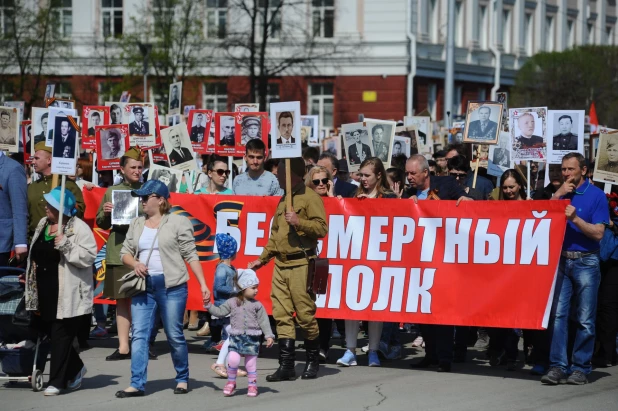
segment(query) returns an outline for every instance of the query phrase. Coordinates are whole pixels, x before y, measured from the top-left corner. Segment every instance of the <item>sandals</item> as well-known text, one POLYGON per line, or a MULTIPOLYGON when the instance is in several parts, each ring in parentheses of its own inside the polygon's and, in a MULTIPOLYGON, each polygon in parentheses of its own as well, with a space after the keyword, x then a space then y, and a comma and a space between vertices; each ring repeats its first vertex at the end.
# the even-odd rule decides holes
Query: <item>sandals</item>
POLYGON ((225 366, 221 364, 216 364, 216 363, 211 365, 211 370, 217 374, 219 376, 223 378, 227 378, 228 376, 227 371, 225 366))

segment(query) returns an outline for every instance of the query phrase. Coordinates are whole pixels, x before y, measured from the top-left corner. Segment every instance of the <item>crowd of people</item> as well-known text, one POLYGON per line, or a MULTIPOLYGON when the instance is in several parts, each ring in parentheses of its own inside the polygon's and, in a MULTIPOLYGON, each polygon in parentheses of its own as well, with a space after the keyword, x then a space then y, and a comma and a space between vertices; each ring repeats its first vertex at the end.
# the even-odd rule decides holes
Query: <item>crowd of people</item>
MULTIPOLYGON (((549 173, 550 185, 537 187, 543 179, 535 169, 531 193, 521 168, 506 170, 498 180, 481 170, 475 176, 461 144, 452 144, 429 160, 418 154, 396 156, 387 170, 379 157, 366 158, 357 172, 349 173, 346 161, 312 147, 305 147, 302 158, 290 159, 294 211, 286 210, 284 200, 279 204, 267 247, 245 270, 233 267, 237 244, 229 234, 215 235, 220 260, 215 270, 212 296, 197 255, 192 225, 186 217, 170 213, 170 191, 164 182, 148 178, 148 165, 139 149, 131 148, 122 155, 118 176, 100 172, 98 185, 107 188, 96 214, 96 224, 109 232, 106 250, 106 276, 103 296, 116 300, 114 326, 119 346, 105 360, 112 361, 130 360, 131 385, 115 394, 118 399, 145 395, 148 361, 158 358, 152 347, 160 323, 165 333, 176 373, 174 394, 190 392, 188 353, 183 327, 210 338, 203 347, 219 354, 211 370, 228 380, 222 392, 227 396, 234 395, 238 376, 248 376, 249 396, 257 396, 257 358, 262 344, 279 346, 279 368, 265 379, 270 382, 296 379, 295 362, 298 336, 303 338, 306 362, 301 379, 317 378, 320 363, 336 360, 329 355, 333 333, 342 336, 345 352, 335 363, 342 367, 357 366, 359 352, 367 352, 367 364, 372 368, 403 357, 399 323, 371 321, 363 324, 369 341, 366 347, 358 347, 359 320, 315 319, 316 304, 306 288, 309 260, 316 257, 317 241, 329 232, 322 197, 385 199, 406 201, 443 200, 467 201, 549 199, 570 199, 564 213, 568 222, 561 255, 548 330, 489 329, 446 325, 420 325, 413 346, 425 348, 425 357, 411 364, 413 368, 437 367, 438 372, 450 372, 453 363, 466 362, 468 345, 487 349, 489 365, 515 371, 520 358, 518 343, 523 335, 524 361, 544 384, 585 384, 593 366, 604 367, 616 365, 618 322, 618 260, 600 261, 599 253, 605 237, 616 235, 606 197, 590 178, 588 165, 580 153, 564 155, 560 172, 549 173), (139 199, 139 216, 128 225, 112 225, 112 192, 126 189, 139 199), (275 259, 271 295, 275 332, 263 306, 255 298, 260 283, 255 271, 275 259), (185 311, 190 271, 200 285, 205 312, 185 311), (122 287, 128 274, 145 279, 145 290, 129 297, 122 287), (238 368, 244 355, 246 371, 238 368)), ((93 264, 98 251, 92 230, 83 220, 85 209, 82 192, 95 186, 91 181, 92 162, 80 158, 75 177, 67 180, 61 208, 61 187, 52 187, 51 149, 39 141, 33 153, 33 178, 26 176, 29 169, 0 151, 0 220, 6 228, 0 232, 0 267, 7 266, 11 257, 26 264, 26 301, 28 310, 40 312, 41 325, 52 341, 49 383, 44 394, 51 396, 80 388, 87 370, 73 342, 87 347, 87 339, 109 338, 107 306, 93 303, 93 264), (60 227, 60 208, 64 215, 60 227)), ((213 195, 282 196, 285 188, 286 164, 266 157, 266 147, 260 139, 247 142, 243 173, 228 169, 227 159, 214 155, 203 157, 202 173, 183 176, 184 192, 213 195)))

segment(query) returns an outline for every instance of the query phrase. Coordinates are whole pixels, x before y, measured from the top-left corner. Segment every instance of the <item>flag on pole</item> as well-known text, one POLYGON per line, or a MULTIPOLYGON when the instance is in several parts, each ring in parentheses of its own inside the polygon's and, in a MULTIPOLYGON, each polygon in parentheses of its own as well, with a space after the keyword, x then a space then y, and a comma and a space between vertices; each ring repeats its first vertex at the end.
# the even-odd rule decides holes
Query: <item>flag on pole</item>
POLYGON ((590 125, 590 134, 595 134, 599 132, 599 124, 597 115, 594 101, 592 101, 590 108, 589 115, 590 121, 589 119, 590 125))

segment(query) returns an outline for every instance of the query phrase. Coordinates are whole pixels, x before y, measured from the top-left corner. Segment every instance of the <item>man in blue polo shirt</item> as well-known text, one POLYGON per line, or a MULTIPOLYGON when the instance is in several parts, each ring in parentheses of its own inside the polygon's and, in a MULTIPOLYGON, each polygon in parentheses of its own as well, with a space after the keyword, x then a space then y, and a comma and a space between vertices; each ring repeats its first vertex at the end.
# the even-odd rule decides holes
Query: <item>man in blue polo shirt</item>
POLYGON ((600 242, 604 232, 604 223, 609 223, 609 213, 605 194, 586 178, 587 169, 584 157, 578 153, 569 153, 562 158, 562 173, 565 183, 557 190, 552 199, 567 199, 571 201, 564 211, 568 220, 559 266, 557 282, 558 301, 555 311, 550 356, 550 370, 541 379, 542 383, 554 385, 566 383, 574 385, 582 385, 588 383, 586 375, 590 373, 595 337, 595 324, 597 304, 597 296, 600 280, 599 255, 600 242), (576 309, 570 318, 576 323, 575 338, 571 360, 572 375, 567 376, 567 368, 569 361, 567 355, 569 317, 571 306, 576 309))

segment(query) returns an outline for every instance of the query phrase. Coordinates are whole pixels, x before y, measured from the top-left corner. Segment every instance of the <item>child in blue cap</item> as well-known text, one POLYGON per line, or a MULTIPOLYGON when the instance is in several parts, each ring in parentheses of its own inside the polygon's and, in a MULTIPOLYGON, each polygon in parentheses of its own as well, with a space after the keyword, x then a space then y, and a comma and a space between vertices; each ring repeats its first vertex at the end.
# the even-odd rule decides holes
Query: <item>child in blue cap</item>
MULTIPOLYGON (((236 240, 230 235, 226 233, 216 234, 215 240, 220 260, 216 268, 213 290, 214 306, 217 307, 221 305, 230 298, 235 295, 237 291, 234 285, 234 278, 237 272, 232 263, 236 256, 237 246, 236 240)), ((217 345, 215 337, 211 339, 212 343, 211 348, 219 349, 219 355, 216 362, 210 367, 216 374, 227 379, 226 360, 229 350, 229 341, 228 337, 230 320, 229 316, 222 318, 212 318, 211 330, 223 327, 222 339, 217 345)), ((245 371, 239 370, 239 376, 246 376, 245 371)))

